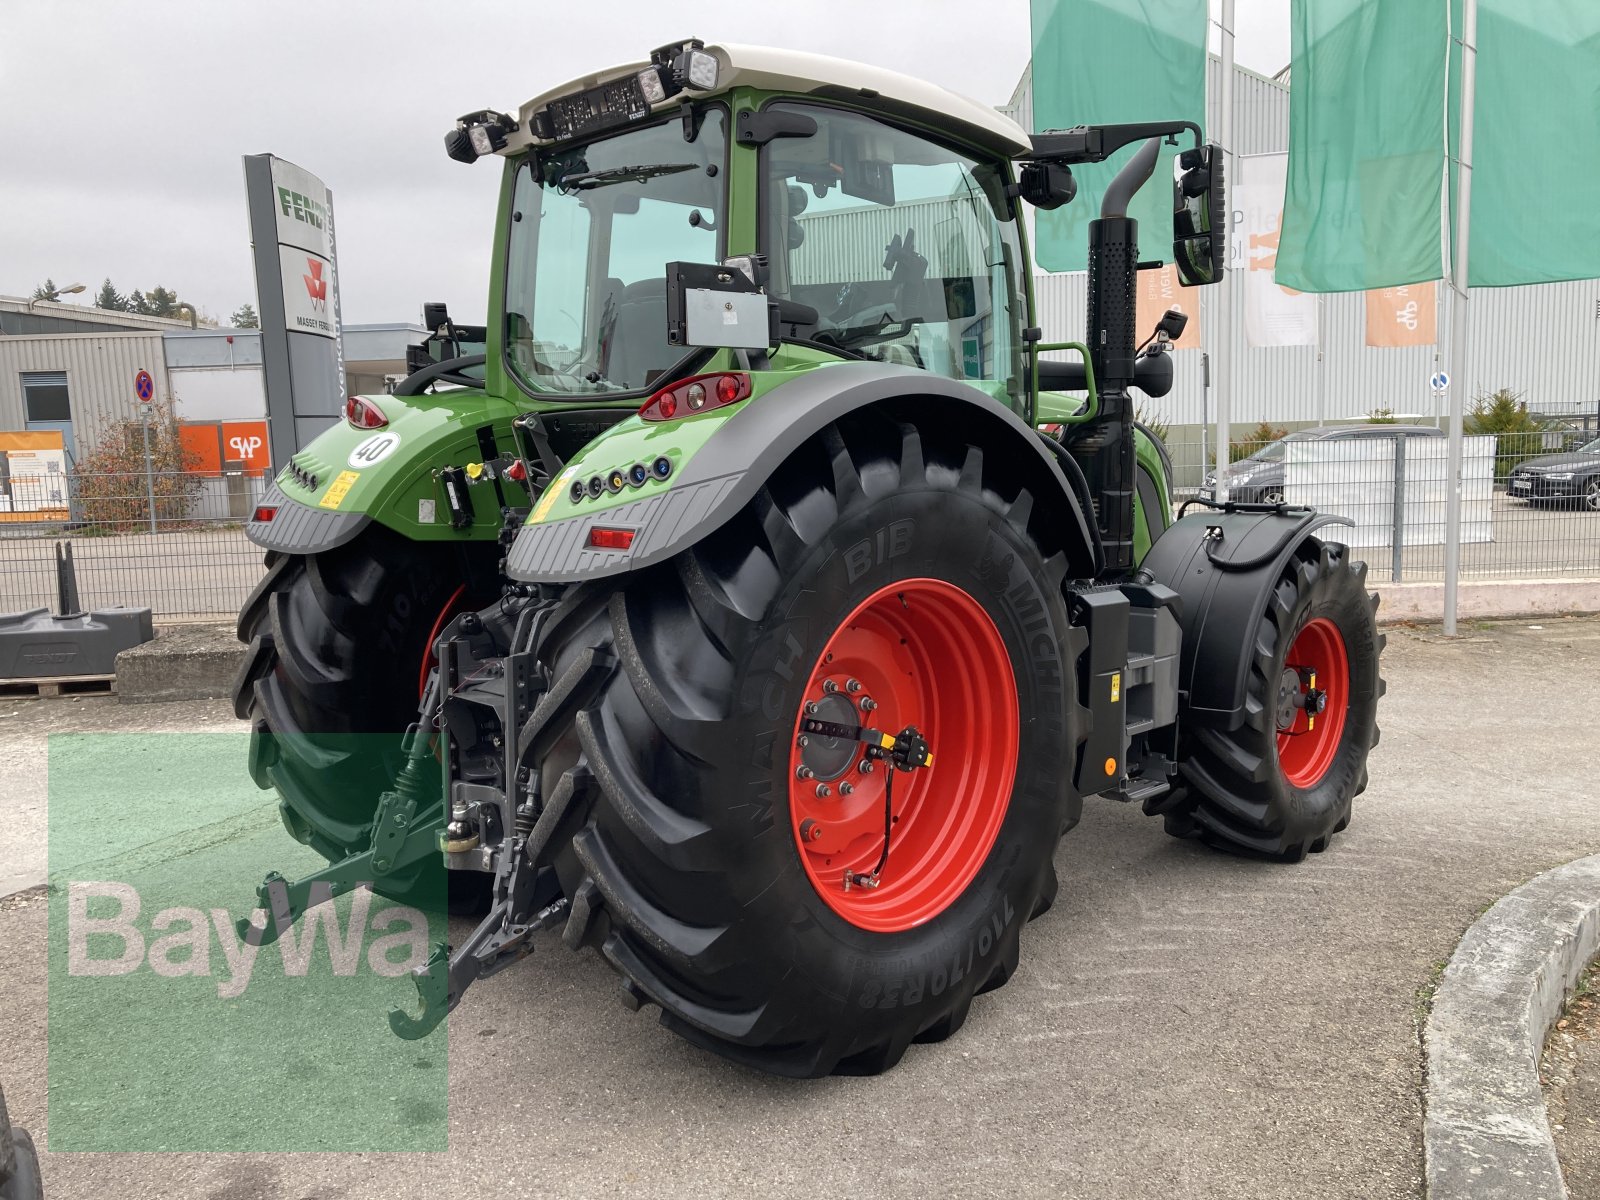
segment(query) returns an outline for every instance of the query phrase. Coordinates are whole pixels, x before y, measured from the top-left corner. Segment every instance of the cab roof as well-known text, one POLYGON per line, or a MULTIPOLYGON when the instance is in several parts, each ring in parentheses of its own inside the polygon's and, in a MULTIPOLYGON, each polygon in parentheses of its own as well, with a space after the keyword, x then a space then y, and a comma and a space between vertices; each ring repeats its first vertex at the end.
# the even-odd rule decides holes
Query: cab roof
MULTIPOLYGON (((719 61, 716 87, 707 94, 686 90, 650 107, 654 113, 667 112, 698 95, 715 95, 740 87, 807 95, 859 104, 879 111, 885 116, 920 121, 995 154, 1013 158, 1032 149, 1029 134, 1014 121, 978 101, 920 79, 883 68, 825 55, 770 47, 717 43, 703 47, 719 61)), ((539 141, 531 132, 533 116, 555 99, 632 75, 651 65, 647 59, 577 78, 538 95, 519 107, 518 130, 510 135, 505 150, 513 153, 539 141)))

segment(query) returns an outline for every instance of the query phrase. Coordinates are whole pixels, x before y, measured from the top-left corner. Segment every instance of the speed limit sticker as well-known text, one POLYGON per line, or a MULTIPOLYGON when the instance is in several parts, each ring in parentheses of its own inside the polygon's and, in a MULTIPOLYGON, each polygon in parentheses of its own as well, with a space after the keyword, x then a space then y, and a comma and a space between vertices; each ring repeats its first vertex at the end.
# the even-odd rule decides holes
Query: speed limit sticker
POLYGON ((373 435, 365 439, 352 449, 347 459, 349 466, 359 469, 376 465, 391 455, 399 446, 401 439, 397 433, 385 431, 373 435))

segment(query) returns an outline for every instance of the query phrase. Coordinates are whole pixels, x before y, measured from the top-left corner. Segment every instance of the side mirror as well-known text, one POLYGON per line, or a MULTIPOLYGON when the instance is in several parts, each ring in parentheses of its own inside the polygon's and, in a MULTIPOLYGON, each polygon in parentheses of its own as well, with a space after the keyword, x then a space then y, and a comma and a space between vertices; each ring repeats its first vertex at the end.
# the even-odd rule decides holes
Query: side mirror
POLYGON ((1226 206, 1222 149, 1213 143, 1203 147, 1183 151, 1178 157, 1178 173, 1174 183, 1174 232, 1173 255, 1181 283, 1189 287, 1213 284, 1222 280, 1226 267, 1226 206))
POLYGON ((1021 166, 1018 190, 1023 199, 1036 208, 1050 211, 1069 203, 1076 195, 1077 187, 1075 179, 1069 167, 1062 163, 1042 161, 1024 161, 1021 166))

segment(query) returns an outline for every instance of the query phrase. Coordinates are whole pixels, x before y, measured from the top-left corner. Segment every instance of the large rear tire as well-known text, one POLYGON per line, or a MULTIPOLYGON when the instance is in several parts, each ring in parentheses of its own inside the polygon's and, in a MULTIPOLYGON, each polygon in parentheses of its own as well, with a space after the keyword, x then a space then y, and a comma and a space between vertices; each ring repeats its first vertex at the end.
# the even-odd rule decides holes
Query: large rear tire
POLYGON ((785 463, 741 516, 671 562, 618 583, 594 582, 570 593, 545 622, 539 646, 557 694, 588 689, 540 770, 546 808, 534 840, 553 829, 554 864, 571 906, 565 941, 597 948, 621 974, 630 1004, 659 1004, 664 1024, 696 1044, 762 1070, 795 1076, 886 1071, 913 1041, 938 1041, 959 1029, 974 995, 1003 984, 1017 968, 1021 926, 1054 898, 1053 851, 1063 826, 1076 816, 1068 777, 1079 731, 1072 665, 1084 639, 1069 626, 1061 590, 1066 558, 1003 462, 945 432, 863 415, 826 430, 785 463), (931 769, 895 775, 893 835, 878 887, 843 891, 845 869, 868 873, 882 854, 885 763, 862 773, 860 748, 819 736, 798 760, 802 710, 823 697, 892 733, 915 723, 935 753, 931 769))
POLYGON ((1179 837, 1196 836, 1217 847, 1293 861, 1326 849, 1332 836, 1349 825, 1354 797, 1366 788, 1368 751, 1378 742, 1377 703, 1384 690, 1378 663, 1385 640, 1375 627, 1376 596, 1365 591, 1366 563, 1351 559, 1345 547, 1307 537, 1274 580, 1253 644, 1240 648, 1250 658, 1244 722, 1232 730, 1199 714, 1179 713, 1184 742, 1179 755, 1186 791, 1176 805, 1163 804, 1167 831, 1179 837), (1307 695, 1323 708, 1316 714, 1304 705, 1307 695))
MULTIPOLYGON (((451 613, 483 605, 492 593, 496 546, 413 542, 375 524, 344 546, 310 555, 267 555, 268 573, 241 609, 237 635, 250 646, 233 690, 236 715, 251 722, 249 769, 258 787, 278 790, 283 821, 292 835, 334 862, 364 848, 375 805, 400 766, 400 734, 417 716, 420 689, 431 660, 433 638, 451 613)), ((404 890, 409 881, 393 879, 384 891, 404 890)))

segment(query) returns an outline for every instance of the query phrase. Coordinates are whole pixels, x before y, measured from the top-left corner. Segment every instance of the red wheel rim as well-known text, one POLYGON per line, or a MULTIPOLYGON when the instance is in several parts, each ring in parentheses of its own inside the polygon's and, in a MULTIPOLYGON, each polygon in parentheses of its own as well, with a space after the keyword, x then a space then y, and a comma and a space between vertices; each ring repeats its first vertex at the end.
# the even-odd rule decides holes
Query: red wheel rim
POLYGON ((1331 767, 1340 745, 1346 721, 1350 690, 1348 657, 1343 636, 1333 622, 1323 617, 1308 622, 1297 634, 1286 657, 1286 671, 1300 671, 1303 695, 1308 687, 1325 693, 1325 703, 1320 714, 1311 716, 1308 709, 1296 708, 1286 730, 1280 717, 1277 747, 1280 766, 1288 782, 1302 790, 1315 786, 1331 767))
POLYGON ((791 825, 808 878, 829 907, 857 927, 880 932, 906 931, 935 918, 962 894, 988 857, 1004 820, 1014 782, 1020 730, 1017 686, 1009 654, 992 619, 973 597, 941 579, 902 580, 870 595, 835 630, 807 679, 789 764, 791 825), (808 704, 818 704, 820 719, 865 725, 894 735, 914 724, 927 740, 934 760, 927 768, 895 774, 892 798, 894 816, 889 854, 876 888, 844 887, 846 872, 868 875, 879 862, 884 845, 885 761, 861 771, 864 747, 816 735, 801 746, 799 725, 808 704))
POLYGON ((424 644, 418 678, 418 699, 421 700, 426 690, 427 677, 435 662, 434 645, 442 628, 454 613, 458 603, 466 590, 466 583, 461 583, 446 601, 436 617, 424 644))

